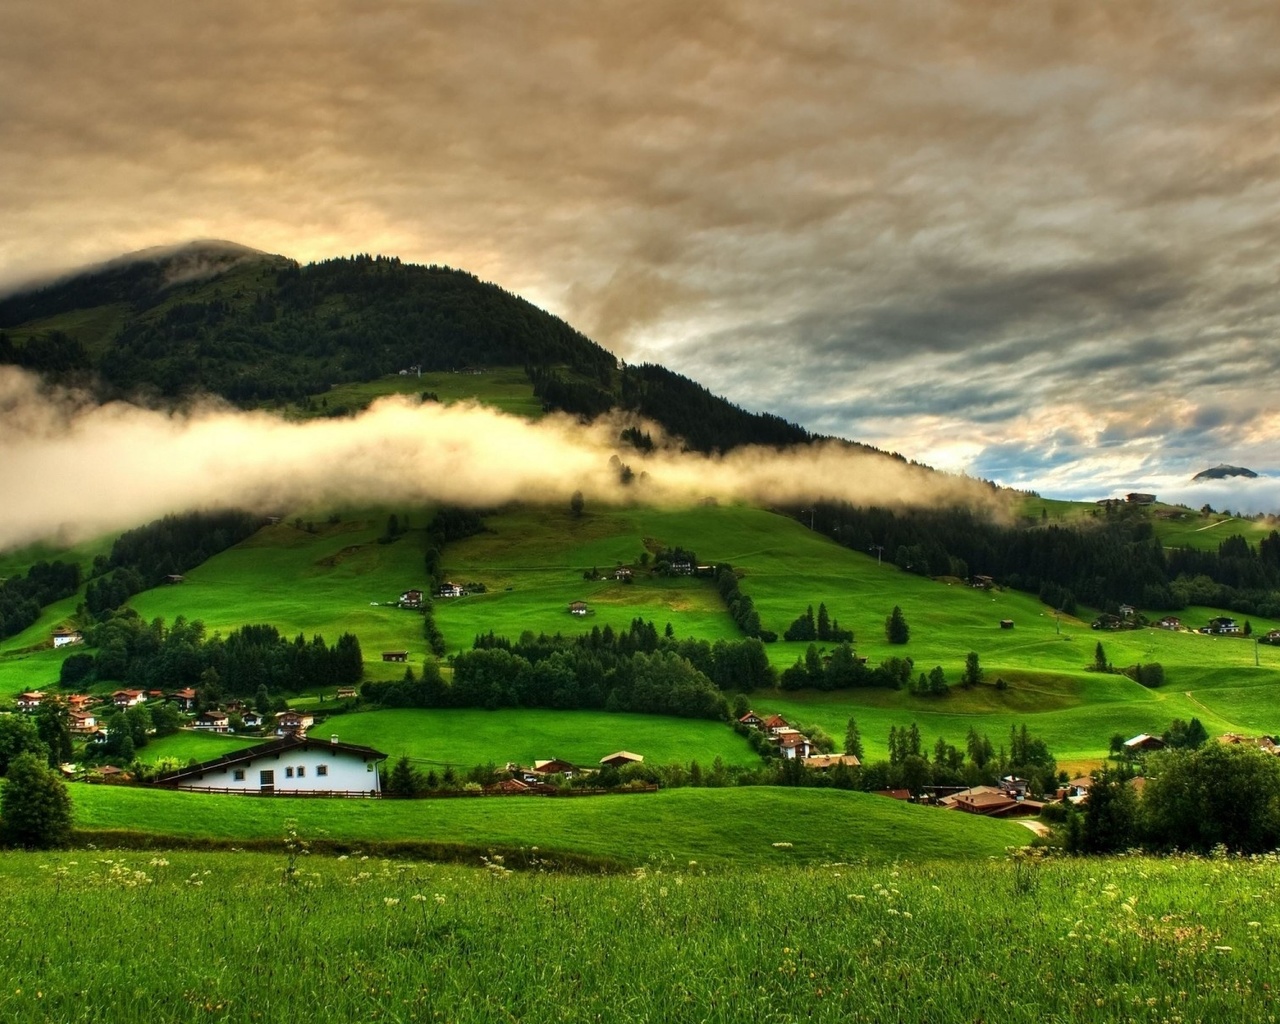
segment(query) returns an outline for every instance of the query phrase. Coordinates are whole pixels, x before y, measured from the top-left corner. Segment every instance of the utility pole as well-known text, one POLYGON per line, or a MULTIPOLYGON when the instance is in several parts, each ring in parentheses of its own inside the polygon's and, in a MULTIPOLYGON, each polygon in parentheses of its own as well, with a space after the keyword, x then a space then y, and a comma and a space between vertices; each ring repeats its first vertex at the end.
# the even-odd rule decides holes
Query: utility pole
POLYGON ((867 550, 875 550, 877 553, 877 564, 880 565, 882 560, 882 556, 884 548, 880 545, 873 545, 867 550))

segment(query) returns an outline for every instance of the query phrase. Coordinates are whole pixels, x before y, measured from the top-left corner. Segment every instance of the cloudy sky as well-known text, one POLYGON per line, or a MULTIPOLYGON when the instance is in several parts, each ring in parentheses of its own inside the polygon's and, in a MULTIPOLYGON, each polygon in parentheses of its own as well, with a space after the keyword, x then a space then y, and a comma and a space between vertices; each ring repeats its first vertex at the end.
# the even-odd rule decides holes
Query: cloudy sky
POLYGON ((10 0, 0 7, 0 286, 143 247, 217 237, 306 260, 360 251, 464 267, 558 313, 628 360, 657 359, 741 403, 935 464, 1062 496, 1097 497, 1137 487, 1197 499, 1186 477, 1220 461, 1274 474, 1234 503, 1280 509, 1280 14, 1273 1, 1164 2, 770 2, 447 0, 221 0, 218 4, 10 0))

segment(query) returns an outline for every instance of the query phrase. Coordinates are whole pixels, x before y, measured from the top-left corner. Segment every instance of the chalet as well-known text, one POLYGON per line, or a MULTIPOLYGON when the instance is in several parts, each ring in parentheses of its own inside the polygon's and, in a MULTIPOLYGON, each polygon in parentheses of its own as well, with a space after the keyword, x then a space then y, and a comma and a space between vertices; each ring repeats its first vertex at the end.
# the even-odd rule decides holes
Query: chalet
POLYGON ((803 763, 806 768, 823 771, 828 770, 842 764, 851 768, 860 766, 860 760, 853 754, 812 754, 803 758, 803 763))
POLYGON ((1090 776, 1082 776, 1071 780, 1059 787, 1056 793, 1057 799, 1064 802, 1075 804, 1079 804, 1086 801, 1089 789, 1093 784, 1094 779, 1090 776))
POLYGON ((241 715, 241 721, 246 728, 253 729, 261 728, 264 720, 261 714, 252 710, 246 710, 241 715))
POLYGON ((88 695, 80 694, 72 694, 65 698, 68 707, 74 711, 81 711, 95 702, 95 698, 88 695))
POLYGON ((80 735, 91 735, 97 728, 97 721, 96 716, 88 712, 74 710, 69 712, 69 728, 72 733, 80 735))
POLYGON ((752 728, 760 729, 763 724, 763 720, 752 710, 747 710, 749 711, 738 719, 739 723, 752 728))
POLYGON ((1125 501, 1130 504, 1146 505, 1155 503, 1157 495, 1138 492, 1131 492, 1125 496, 1125 501))
POLYGON ((568 610, 572 615, 579 616, 583 616, 587 615, 589 610, 586 602, 580 600, 572 602, 569 606, 568 610))
POLYGON ((1280 629, 1269 631, 1265 636, 1260 638, 1261 642, 1273 645, 1280 645, 1280 629))
POLYGON ((357 689, 353 686, 345 686, 337 688, 336 699, 340 700, 355 699, 357 696, 357 689))
POLYGON ((197 692, 192 688, 188 687, 174 691, 168 695, 168 699, 176 705, 180 710, 188 712, 193 711, 197 704, 197 692))
POLYGON ((165 577, 165 582, 170 585, 174 585, 183 583, 185 578, 182 574, 170 574, 165 577))
POLYGON ((492 795, 531 795, 537 793, 534 785, 515 778, 510 778, 493 783, 484 788, 484 793, 492 795))
POLYGON ((146 700, 161 700, 165 699, 165 695, 163 691, 158 689, 151 689, 146 692, 146 700))
POLYGON ((631 581, 633 577, 633 572, 630 568, 620 567, 614 570, 613 576, 615 580, 622 582, 631 581))
POLYGON ((1163 740, 1157 737, 1146 734, 1139 734, 1123 742, 1126 752, 1150 751, 1162 749, 1165 745, 1163 740))
POLYGON ((533 766, 533 773, 537 776, 542 776, 562 774, 569 778, 576 770, 573 764, 558 758, 535 760, 533 766))
POLYGON ((197 717, 194 723, 194 729, 219 733, 230 732, 229 717, 225 711, 215 710, 206 710, 197 717))
POLYGON ((16 700, 17 710, 24 712, 32 712, 38 709, 46 695, 41 691, 28 691, 20 694, 16 700))
POLYGON ((999 624, 1001 629, 1014 629, 1014 620, 1010 619, 1001 619, 999 624))
POLYGON ((909 789, 901 788, 897 789, 887 789, 874 791, 872 795, 878 795, 906 802, 911 802, 912 795, 909 789))
POLYGON ((776 734, 780 755, 786 759, 807 758, 812 752, 812 744, 808 737, 793 728, 780 729, 776 734))
POLYGON ((1121 604, 1118 609, 1118 612, 1121 618, 1130 618, 1134 616, 1136 611, 1134 606, 1127 604, 1121 604))
POLYGON ((83 635, 78 631, 62 628, 53 631, 52 636, 52 642, 55 649, 68 645, 82 643, 83 641, 83 635))
POLYGON ((451 582, 446 581, 439 586, 437 593, 438 597, 443 598, 453 598, 466 596, 467 592, 461 585, 451 582))
POLYGON ((91 768, 88 774, 102 781, 126 781, 128 777, 128 773, 116 766, 107 764, 91 768))
POLYGON ((109 731, 104 727, 99 727, 91 732, 88 736, 87 742, 95 746, 102 746, 106 744, 109 738, 109 731))
POLYGON ((762 722, 762 729, 770 736, 775 736, 779 730, 791 728, 789 724, 780 714, 772 714, 762 722))
POLYGON ((300 737, 305 735, 307 730, 314 725, 314 716, 291 710, 287 710, 276 714, 276 736, 283 736, 295 735, 300 737))
POLYGON ((1163 616, 1157 623, 1157 627, 1168 630, 1180 630, 1182 626, 1181 620, 1175 616, 1163 616))
POLYGON ((144 703, 145 697, 144 691, 129 689, 123 689, 112 692, 112 703, 118 708, 125 709, 137 706, 144 703))
POLYGON ((617 768, 621 768, 628 764, 638 764, 643 762, 643 756, 623 750, 614 753, 601 758, 600 763, 603 766, 609 766, 617 768))
POLYGON ((421 608, 423 601, 423 591, 416 589, 412 589, 406 591, 400 595, 399 602, 400 607, 405 608, 416 609, 421 608))
POLYGON ((977 786, 939 800, 941 806, 967 813, 991 817, 1001 817, 1016 814, 1038 813, 1044 806, 1043 802, 1027 799, 1021 799, 1002 789, 988 786, 977 786))
POLYGON ((1022 799, 1026 797, 1029 789, 1029 782, 1025 779, 1010 775, 1001 778, 999 787, 1001 791, 1018 799, 1022 799))
POLYGON ((1210 620, 1207 626, 1201 632, 1213 635, 1239 635, 1242 631, 1236 620, 1230 617, 1220 616, 1210 620))
POLYGON ((985 575, 973 575, 970 580, 970 587, 977 589, 984 589, 989 590, 993 588, 995 584, 993 577, 985 575))
POLYGON ((407 662, 408 656, 408 651, 386 651, 381 654, 382 661, 386 662, 407 662))
POLYGON ((678 575, 692 575, 694 571, 694 567, 692 563, 686 560, 672 562, 670 566, 672 573, 678 575))
POLYGON ((326 741, 294 735, 228 754, 210 761, 160 775, 153 785, 165 788, 253 795, 309 795, 330 794, 375 797, 381 794, 377 766, 387 755, 369 747, 341 743, 336 735, 326 741))

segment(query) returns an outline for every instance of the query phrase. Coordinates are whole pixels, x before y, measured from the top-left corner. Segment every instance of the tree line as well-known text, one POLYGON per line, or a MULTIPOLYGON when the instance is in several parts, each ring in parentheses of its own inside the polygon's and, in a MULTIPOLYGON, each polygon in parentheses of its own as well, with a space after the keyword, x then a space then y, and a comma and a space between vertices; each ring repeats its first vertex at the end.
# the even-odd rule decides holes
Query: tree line
POLYGON ((346 632, 331 646, 318 634, 309 640, 301 633, 291 640, 270 625, 244 625, 225 635, 206 635, 204 623, 177 617, 169 627, 159 618, 147 623, 130 610, 88 628, 85 639, 97 652, 72 654, 62 663, 60 684, 66 688, 83 687, 99 681, 115 681, 137 689, 199 688, 203 701, 216 705, 218 698, 252 696, 263 686, 275 694, 358 684, 363 676, 363 657, 357 637, 346 632))
POLYGON ((1273 530, 1254 547, 1238 535, 1225 539, 1214 552, 1164 548, 1147 518, 1130 514, 1103 515, 1082 525, 1004 525, 963 507, 895 509, 827 501, 794 515, 848 548, 865 552, 879 548, 903 570, 927 576, 990 576, 1003 585, 1036 594, 1052 606, 1073 613, 1078 603, 1113 611, 1122 603, 1163 611, 1176 611, 1191 605, 1208 605, 1268 617, 1280 617, 1280 532, 1273 530))

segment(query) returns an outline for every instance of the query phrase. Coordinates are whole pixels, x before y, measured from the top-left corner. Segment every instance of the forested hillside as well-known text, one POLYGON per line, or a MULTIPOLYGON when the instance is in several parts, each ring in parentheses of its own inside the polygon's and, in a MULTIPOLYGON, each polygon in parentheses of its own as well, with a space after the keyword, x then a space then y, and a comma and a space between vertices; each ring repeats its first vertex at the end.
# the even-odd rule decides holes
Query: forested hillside
POLYGON ((544 407, 591 417, 619 407, 653 419, 695 451, 723 450, 745 444, 785 445, 810 442, 809 432, 776 416, 744 411, 688 379, 657 365, 629 366, 560 319, 497 286, 448 267, 411 265, 392 257, 359 255, 302 266, 286 259, 223 245, 122 262, 0 301, 0 362, 20 365, 52 377, 96 384, 104 396, 157 395, 174 400, 200 392, 217 394, 243 406, 300 401, 340 384, 367 381, 413 367, 428 371, 504 366, 524 366, 544 407))

